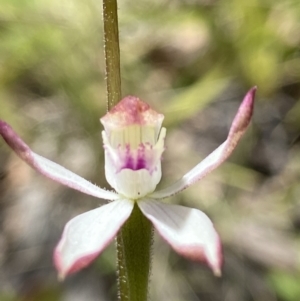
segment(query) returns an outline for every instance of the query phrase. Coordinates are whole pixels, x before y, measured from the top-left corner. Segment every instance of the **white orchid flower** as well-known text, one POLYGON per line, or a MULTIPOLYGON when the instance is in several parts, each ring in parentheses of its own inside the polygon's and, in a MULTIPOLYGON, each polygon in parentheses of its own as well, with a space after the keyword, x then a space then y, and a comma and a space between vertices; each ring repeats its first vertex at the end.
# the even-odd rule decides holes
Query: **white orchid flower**
POLYGON ((256 88, 254 87, 246 95, 233 121, 226 141, 180 179, 172 185, 163 190, 154 191, 161 178, 161 157, 164 150, 164 142, 166 134, 166 129, 162 127, 163 115, 157 113, 145 103, 133 96, 127 96, 122 100, 101 119, 104 129, 102 133, 105 152, 105 172, 108 183, 114 188, 115 192, 108 191, 93 184, 61 166, 33 152, 21 139, 8 124, 0 120, 0 134, 9 146, 15 151, 17 155, 34 169, 49 178, 64 185, 92 196, 110 201, 109 203, 98 208, 79 215, 68 222, 65 227, 61 238, 54 252, 54 262, 59 274, 62 278, 87 266, 109 245, 132 212, 135 203, 167 243, 179 254, 190 259, 207 263, 216 275, 220 274, 222 262, 222 256, 220 239, 210 219, 201 211, 176 205, 163 204, 160 200, 169 197, 183 190, 201 179, 217 167, 229 157, 246 129, 251 119, 256 88))

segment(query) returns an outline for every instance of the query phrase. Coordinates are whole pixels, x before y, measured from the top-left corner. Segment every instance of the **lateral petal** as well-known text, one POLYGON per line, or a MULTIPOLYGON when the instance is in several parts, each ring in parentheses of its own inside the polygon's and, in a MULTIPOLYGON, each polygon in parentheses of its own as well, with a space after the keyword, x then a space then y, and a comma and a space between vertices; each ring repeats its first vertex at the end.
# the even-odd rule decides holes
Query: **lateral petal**
POLYGON ((110 200, 115 200, 119 198, 118 194, 105 190, 100 188, 74 173, 59 165, 33 152, 29 147, 13 130, 8 124, 1 120, 0 121, 0 134, 5 141, 18 156, 34 169, 41 174, 59 183, 86 194, 94 196, 100 198, 110 200))
POLYGON ((221 275, 222 256, 220 239, 211 221, 204 213, 199 210, 176 205, 163 204, 163 203, 150 199, 138 201, 138 206, 146 217, 151 221, 158 232, 177 253, 189 259, 202 262, 206 262, 211 268, 216 276, 221 275))
POLYGON ((123 199, 109 203, 98 208, 79 215, 69 221, 66 225, 61 238, 54 252, 54 263, 59 273, 59 277, 63 279, 68 275, 82 269, 91 263, 112 241, 121 227, 129 217, 132 211, 134 203, 128 200, 123 199))
POLYGON ((249 90, 240 106, 236 115, 233 121, 226 141, 210 154, 202 161, 187 173, 179 180, 170 186, 162 190, 156 191, 149 195, 149 197, 157 199, 165 198, 173 195, 185 189, 196 182, 200 180, 208 174, 215 169, 227 159, 233 151, 246 129, 250 122, 252 116, 253 110, 256 87, 249 90))

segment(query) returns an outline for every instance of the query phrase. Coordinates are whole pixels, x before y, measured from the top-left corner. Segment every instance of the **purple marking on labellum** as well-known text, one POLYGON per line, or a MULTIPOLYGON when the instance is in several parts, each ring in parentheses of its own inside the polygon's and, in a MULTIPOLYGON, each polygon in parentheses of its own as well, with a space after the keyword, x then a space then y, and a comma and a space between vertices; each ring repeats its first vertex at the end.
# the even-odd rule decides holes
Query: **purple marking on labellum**
POLYGON ((138 170, 146 168, 146 162, 144 157, 139 157, 137 161, 136 168, 135 170, 138 170))
POLYGON ((126 153, 123 164, 122 164, 120 169, 119 171, 123 169, 130 169, 135 171, 138 170, 143 169, 147 169, 147 162, 145 158, 145 146, 142 144, 141 143, 137 151, 131 151, 129 145, 126 146, 126 153))

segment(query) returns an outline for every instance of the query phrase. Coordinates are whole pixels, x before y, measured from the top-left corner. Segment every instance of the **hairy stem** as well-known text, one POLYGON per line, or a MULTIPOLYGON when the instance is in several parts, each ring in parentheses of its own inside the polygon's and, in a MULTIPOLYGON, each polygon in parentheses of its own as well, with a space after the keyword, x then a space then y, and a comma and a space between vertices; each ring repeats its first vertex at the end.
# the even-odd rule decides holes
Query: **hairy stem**
POLYGON ((118 21, 117 4, 117 0, 103 0, 103 11, 104 33, 104 44, 105 58, 106 74, 107 96, 107 110, 111 109, 121 98, 121 87, 120 64, 120 57, 119 38, 118 21))
POLYGON ((117 254, 119 290, 119 301, 146 301, 148 298, 148 286, 150 274, 151 262, 151 250, 153 235, 152 223, 144 216, 137 205, 135 204, 132 214, 121 230, 117 237, 117 254))

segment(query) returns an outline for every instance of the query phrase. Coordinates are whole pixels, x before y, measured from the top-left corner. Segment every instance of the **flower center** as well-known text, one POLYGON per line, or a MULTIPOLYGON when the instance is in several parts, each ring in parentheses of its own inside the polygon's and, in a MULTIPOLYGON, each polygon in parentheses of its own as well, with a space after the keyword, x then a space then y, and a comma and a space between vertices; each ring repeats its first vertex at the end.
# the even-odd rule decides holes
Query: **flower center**
POLYGON ((125 98, 102 118, 101 121, 105 129, 102 134, 105 152, 105 170, 106 178, 110 185, 120 194, 131 199, 138 199, 155 190, 156 186, 161 178, 161 157, 164 150, 164 140, 166 133, 165 128, 160 128, 163 120, 163 115, 159 114, 153 110, 145 103, 133 96, 129 96, 125 98))

